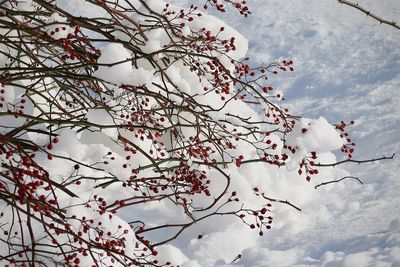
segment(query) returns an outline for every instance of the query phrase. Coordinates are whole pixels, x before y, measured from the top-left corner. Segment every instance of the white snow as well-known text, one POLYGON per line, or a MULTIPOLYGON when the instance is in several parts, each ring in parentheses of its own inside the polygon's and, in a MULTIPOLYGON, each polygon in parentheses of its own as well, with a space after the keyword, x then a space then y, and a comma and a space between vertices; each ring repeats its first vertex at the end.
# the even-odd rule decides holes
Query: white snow
MULTIPOLYGON (((171 244, 160 247, 156 259, 169 260, 184 267, 215 266, 271 267, 296 266, 400 266, 400 238, 398 160, 361 165, 322 169, 309 183, 295 171, 301 159, 312 151, 319 152, 319 163, 330 163, 343 157, 330 151, 340 149, 344 142, 329 122, 356 120, 356 125, 349 131, 354 134, 357 145, 354 157, 365 159, 399 152, 400 94, 398 90, 400 83, 399 37, 394 29, 376 23, 353 10, 339 5, 335 1, 325 2, 314 0, 307 2, 271 0, 251 2, 250 7, 254 14, 243 20, 232 11, 218 19, 207 15, 195 20, 184 31, 189 33, 207 25, 215 35, 223 25, 222 39, 235 35, 238 49, 227 54, 236 59, 244 57, 250 43, 249 53, 257 61, 285 56, 294 59, 296 72, 273 79, 272 83, 284 93, 287 104, 294 113, 310 117, 297 121, 295 129, 287 137, 287 143, 299 151, 291 156, 285 168, 272 167, 262 163, 244 165, 239 169, 234 166, 225 171, 231 175, 232 187, 249 208, 263 203, 250 190, 256 186, 268 196, 288 201, 302 208, 301 212, 282 204, 273 203, 272 214, 274 218, 273 228, 261 237, 247 226, 231 218, 213 217, 195 224, 171 244), (352 180, 330 184, 315 190, 314 186, 322 182, 340 178, 350 174, 358 176, 365 182, 364 186, 352 180), (226 25, 222 20, 233 25, 238 31, 226 25), (241 258, 232 262, 239 253, 241 258)), ((117 130, 105 129, 101 132, 78 134, 73 129, 64 129, 60 134, 60 143, 55 146, 54 151, 67 157, 72 155, 80 161, 90 164, 101 162, 98 166, 104 169, 104 173, 114 175, 122 181, 129 179, 130 171, 121 167, 126 162, 123 148, 105 140, 109 137, 117 139, 117 130), (111 150, 115 159, 104 165, 103 158, 111 150)), ((122 44, 112 43, 103 47, 99 63, 111 66, 102 66, 95 72, 95 76, 115 85, 114 98, 123 93, 120 85, 129 84, 137 86, 148 85, 149 90, 156 91, 148 84, 160 78, 149 68, 149 63, 144 58, 137 68, 132 61, 133 57, 122 44)), ((83 214, 105 223, 104 227, 114 230, 117 223, 129 228, 126 222, 139 218, 150 225, 188 220, 181 209, 166 201, 147 204, 114 216, 115 221, 111 222, 106 218, 79 206, 67 209, 68 214, 83 214)), ((168 83, 169 89, 189 94, 197 94, 194 99, 218 109, 224 103, 213 94, 203 94, 203 84, 194 73, 182 68, 182 62, 178 61, 165 70, 178 89, 168 83)), ((225 118, 227 114, 243 114, 257 121, 259 113, 240 102, 231 101, 223 110, 212 114, 215 119, 225 118)), ((166 44, 165 33, 159 29, 146 33, 150 40, 141 47, 146 54, 161 49, 166 44)), ((369 0, 364 4, 389 18, 399 19, 395 0, 387 0, 382 4, 369 0)), ((75 187, 80 197, 73 199, 71 203, 81 203, 100 190, 94 181, 75 187)), ((101 109, 90 109, 85 115, 89 122, 106 125, 113 122, 110 114, 101 109)), ((71 172, 72 163, 62 165, 60 159, 44 164, 55 173, 55 179, 60 179, 71 172)), ((110 184, 104 197, 111 201, 120 196, 132 196, 135 192, 110 184)), ((214 194, 223 191, 224 181, 217 171, 207 171, 212 184, 210 191, 214 194)), ((150 163, 140 152, 128 163, 135 168, 150 163)), ((248 159, 255 157, 250 146, 242 145, 237 150, 248 159)), ((140 142, 130 136, 130 141, 147 149, 154 144, 150 139, 140 142)), ((79 1, 58 1, 67 9, 73 10, 79 1)), ((164 2, 153 0, 148 3, 155 9, 163 8, 164 2)), ((78 5, 76 9, 90 16, 94 11, 78 5)), ((17 94, 6 91, 6 101, 13 102, 17 94)), ((270 139, 282 149, 280 137, 272 135, 270 139)), ((206 204, 203 197, 193 196, 197 205, 206 204)), ((56 40, 63 37, 68 30, 53 35, 56 40)), ((163 239, 171 233, 163 232, 154 235, 163 239)), ((64 18, 52 16, 54 22, 65 22, 64 18)), ((183 114, 181 118, 190 121, 193 117, 183 114)), ((92 173, 89 169, 81 168, 82 173, 92 173)), ((187 1, 174 1, 185 6, 187 1)), ((128 237, 136 240, 131 230, 128 237)), ((169 123, 177 123, 174 115, 169 123)), ((185 134, 193 134, 193 130, 185 130, 185 134)), ((228 61, 223 61, 228 68, 232 67, 228 61)), ((240 124, 238 120, 231 118, 232 122, 240 124)), ((128 248, 134 243, 125 242, 128 248)), ((175 101, 183 101, 180 95, 175 101)))

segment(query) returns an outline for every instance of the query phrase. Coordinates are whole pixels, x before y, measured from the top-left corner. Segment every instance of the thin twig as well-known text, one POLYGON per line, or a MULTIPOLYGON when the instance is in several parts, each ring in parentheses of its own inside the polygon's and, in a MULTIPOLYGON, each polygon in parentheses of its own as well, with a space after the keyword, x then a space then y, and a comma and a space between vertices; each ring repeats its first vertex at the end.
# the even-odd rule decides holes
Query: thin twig
POLYGON ((344 4, 359 10, 360 11, 378 21, 379 21, 380 24, 386 24, 400 30, 400 26, 397 22, 384 19, 378 16, 366 9, 362 7, 357 3, 354 3, 350 1, 346 0, 338 0, 339 3, 344 4))
POLYGON ((334 163, 324 164, 318 163, 320 164, 314 164, 314 166, 321 167, 330 167, 346 163, 350 163, 349 162, 361 164, 362 163, 373 162, 383 160, 393 159, 395 155, 395 153, 393 153, 392 156, 385 156, 378 158, 374 159, 362 160, 358 160, 348 159, 340 161, 334 163))
POLYGON ((263 198, 272 202, 276 202, 285 204, 290 206, 294 208, 299 211, 301 211, 301 209, 293 204, 286 200, 272 199, 274 198, 266 197, 263 192, 262 195, 263 198))
POLYGON ((315 186, 315 189, 319 188, 318 187, 333 183, 337 183, 343 181, 341 180, 349 179, 353 179, 357 180, 360 184, 364 184, 363 183, 359 178, 352 176, 346 176, 340 179, 336 180, 335 180, 324 182, 315 186))

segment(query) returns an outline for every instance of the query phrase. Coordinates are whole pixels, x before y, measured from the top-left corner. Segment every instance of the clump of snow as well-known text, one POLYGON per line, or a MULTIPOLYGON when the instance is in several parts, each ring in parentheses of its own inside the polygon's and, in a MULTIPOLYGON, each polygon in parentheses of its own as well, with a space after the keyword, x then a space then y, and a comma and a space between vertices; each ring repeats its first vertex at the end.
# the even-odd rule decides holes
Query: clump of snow
POLYGON ((223 231, 223 229, 211 235, 204 237, 196 242, 190 242, 189 248, 192 253, 190 256, 197 259, 202 259, 203 266, 213 266, 215 259, 220 259, 226 262, 231 262, 242 250, 256 245, 257 235, 250 232, 243 224, 237 222, 229 224, 223 231))
POLYGON ((288 170, 293 170, 298 167, 299 164, 304 157, 311 152, 323 153, 341 148, 343 144, 343 140, 333 126, 324 118, 320 117, 319 119, 315 120, 303 118, 298 122, 296 124, 293 130, 287 135, 286 140, 287 146, 290 146, 296 150, 296 153, 291 155, 287 165, 288 170))
POLYGON ((48 23, 52 25, 46 27, 48 35, 57 40, 64 38, 66 38, 71 31, 71 29, 67 22, 66 18, 61 16, 57 13, 55 13, 51 15, 52 16, 48 19, 48 23))
MULTIPOLYGON (((106 110, 102 109, 91 109, 87 112, 86 116, 89 123, 90 122, 99 125, 103 125, 110 126, 115 125, 113 118, 106 110)), ((102 130, 102 131, 115 140, 117 139, 117 134, 118 136, 117 129, 115 128, 109 127, 102 130)))
POLYGON ((98 70, 95 71, 94 76, 103 80, 107 82, 113 83, 118 85, 125 84, 138 85, 136 86, 148 84, 152 76, 152 72, 146 70, 141 67, 135 68, 133 67, 130 59, 132 58, 130 54, 126 48, 122 44, 118 43, 111 43, 106 46, 102 51, 101 55, 98 60, 98 64, 104 64, 104 66, 100 66, 98 70))
POLYGON ((179 249, 172 245, 164 245, 157 248, 157 253, 158 251, 157 257, 156 257, 158 261, 163 263, 166 262, 171 261, 171 259, 173 259, 173 263, 177 265, 181 265, 185 262, 188 262, 189 260, 179 249))
MULTIPOLYGON (((85 207, 84 203, 88 200, 90 194, 86 193, 86 194, 83 193, 79 199, 77 198, 72 199, 66 209, 66 216, 70 218, 68 221, 72 228, 76 232, 83 232, 81 238, 90 242, 94 237, 99 235, 95 228, 91 229, 90 227, 88 232, 83 231, 82 219, 85 223, 93 220, 92 226, 100 226, 99 229, 103 231, 105 228, 107 232, 112 234, 102 236, 102 239, 106 241, 115 239, 122 240, 123 244, 121 245, 124 249, 127 257, 135 258, 135 245, 136 237, 131 227, 127 222, 116 215, 108 212, 99 215, 97 204, 91 202, 91 208, 85 207)), ((83 262, 83 264, 93 264, 95 259, 81 256, 80 258, 83 262)), ((112 263, 111 257, 104 257, 106 261, 112 263)), ((112 266, 123 266, 122 264, 114 265, 112 266)))

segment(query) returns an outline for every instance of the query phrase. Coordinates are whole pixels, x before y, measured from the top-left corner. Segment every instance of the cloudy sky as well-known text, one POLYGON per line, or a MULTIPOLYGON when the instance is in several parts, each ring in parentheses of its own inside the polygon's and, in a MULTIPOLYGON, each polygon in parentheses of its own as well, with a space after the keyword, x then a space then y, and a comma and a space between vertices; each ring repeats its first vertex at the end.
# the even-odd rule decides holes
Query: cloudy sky
MULTIPOLYGON (((358 11, 331 0, 286 1, 272 0, 253 0, 249 4, 253 14, 246 18, 240 18, 233 10, 219 16, 223 20, 235 28, 249 40, 251 59, 259 63, 287 57, 295 61, 295 72, 288 75, 283 75, 274 81, 275 87, 284 91, 287 105, 298 114, 312 118, 323 116, 332 122, 356 120, 356 124, 351 131, 357 144, 356 159, 367 159, 400 152, 400 31, 386 25, 382 25, 358 11)), ((304 190, 303 194, 312 194, 312 200, 306 203, 301 213, 289 209, 276 215, 277 227, 262 238, 257 240, 254 245, 243 251, 241 261, 236 261, 233 266, 400 266, 400 183, 398 172, 399 158, 397 155, 394 160, 360 165, 348 165, 343 167, 351 174, 361 179, 365 185, 350 180, 327 186, 323 192, 304 190)), ((364 0, 359 3, 375 13, 390 20, 400 21, 400 6, 397 0, 384 0, 380 1, 364 0)), ((207 255, 207 248, 202 247, 195 255, 199 258, 207 255)), ((222 265, 228 259, 221 259, 216 265, 222 265)), ((175 1, 183 5, 188 1, 175 1)))

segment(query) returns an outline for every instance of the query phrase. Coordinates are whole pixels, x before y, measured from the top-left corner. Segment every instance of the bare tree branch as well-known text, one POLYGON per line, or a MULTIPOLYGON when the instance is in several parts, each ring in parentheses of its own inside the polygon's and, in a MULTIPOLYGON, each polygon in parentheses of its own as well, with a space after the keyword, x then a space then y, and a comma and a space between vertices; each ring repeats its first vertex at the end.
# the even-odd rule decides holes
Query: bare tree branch
POLYGON ((276 202, 285 204, 290 206, 294 208, 299 211, 301 211, 301 209, 290 202, 286 200, 274 199, 275 198, 266 197, 263 193, 262 196, 263 198, 272 202, 276 202))
POLYGON ((348 159, 340 161, 334 163, 322 164, 314 164, 314 166, 319 167, 330 167, 340 165, 346 163, 359 163, 357 164, 372 162, 383 160, 386 160, 393 159, 395 155, 395 153, 393 153, 392 156, 384 156, 379 158, 364 160, 358 160, 348 159))
POLYGON ((319 188, 318 187, 333 183, 337 183, 343 181, 341 180, 349 179, 353 179, 357 180, 360 184, 364 184, 363 183, 359 178, 352 176, 346 176, 344 177, 340 178, 342 179, 335 180, 324 182, 315 186, 315 189, 319 188))
POLYGON ((360 11, 376 20, 381 24, 386 24, 400 30, 400 26, 397 22, 393 21, 390 21, 376 15, 370 11, 362 7, 357 3, 354 3, 350 1, 346 0, 338 0, 339 3, 344 4, 348 6, 352 7, 359 10, 360 11))

